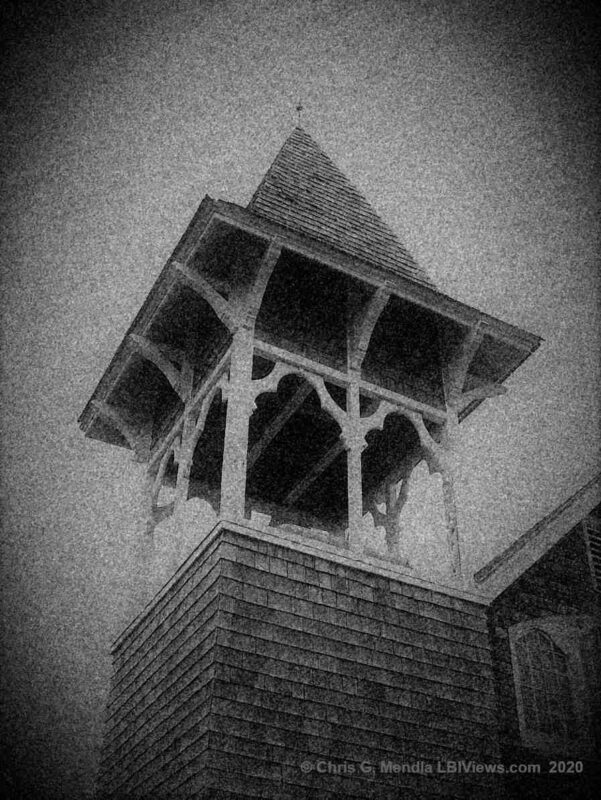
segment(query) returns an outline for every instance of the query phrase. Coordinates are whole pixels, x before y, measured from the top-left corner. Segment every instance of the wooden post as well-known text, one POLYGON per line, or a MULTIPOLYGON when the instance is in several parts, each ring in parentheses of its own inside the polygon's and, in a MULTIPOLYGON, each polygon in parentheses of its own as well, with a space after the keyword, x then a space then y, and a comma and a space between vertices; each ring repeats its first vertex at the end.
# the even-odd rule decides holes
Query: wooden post
POLYGON ((365 441, 360 429, 360 396, 357 376, 353 374, 347 390, 347 411, 351 433, 344 436, 347 449, 347 473, 349 546, 353 549, 359 549, 361 545, 360 534, 363 514, 361 454, 365 446, 365 441))
POLYGON ((440 472, 442 480, 442 492, 445 517, 447 540, 451 570, 454 576, 461 577, 462 571, 456 503, 454 483, 457 471, 456 466, 456 455, 459 420, 456 406, 447 405, 447 419, 442 432, 442 445, 444 449, 444 456, 441 460, 443 466, 440 472))
POLYGON ((253 331, 246 327, 240 327, 234 335, 231 350, 229 380, 227 392, 227 408, 222 477, 220 515, 229 519, 240 519, 244 517, 245 503, 249 417, 252 409, 251 388, 253 345, 253 331))

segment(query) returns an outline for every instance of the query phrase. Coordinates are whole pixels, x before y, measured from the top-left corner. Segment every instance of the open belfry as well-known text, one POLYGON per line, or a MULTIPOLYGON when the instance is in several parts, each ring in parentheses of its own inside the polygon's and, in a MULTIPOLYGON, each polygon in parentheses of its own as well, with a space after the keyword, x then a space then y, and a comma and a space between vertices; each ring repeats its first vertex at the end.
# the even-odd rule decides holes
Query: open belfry
POLYGON ((504 382, 540 344, 539 338, 442 294, 355 188, 300 126, 286 141, 246 208, 205 197, 126 335, 79 420, 85 435, 129 449, 147 468, 145 533, 140 533, 140 575, 147 575, 145 605, 117 641, 98 784, 100 798, 469 798, 495 795, 499 779, 483 773, 450 774, 439 766, 456 761, 494 762, 498 757, 497 720, 485 604, 468 571, 456 505, 457 453, 463 420, 486 399, 505 393, 504 382), (417 471, 427 474, 440 497, 441 525, 424 524, 417 541, 403 522, 417 471), (165 574, 158 542, 165 532, 182 561, 165 574), (153 585, 153 569, 164 577, 153 585))

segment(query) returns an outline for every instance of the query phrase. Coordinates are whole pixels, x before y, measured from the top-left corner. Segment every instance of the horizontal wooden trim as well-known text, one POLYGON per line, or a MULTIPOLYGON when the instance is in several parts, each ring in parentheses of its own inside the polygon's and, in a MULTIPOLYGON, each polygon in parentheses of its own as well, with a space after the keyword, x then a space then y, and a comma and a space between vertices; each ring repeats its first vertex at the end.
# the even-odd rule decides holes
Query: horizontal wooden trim
MULTIPOLYGON (((347 387, 357 379, 346 373, 315 361, 302 355, 297 354, 256 338, 253 345, 255 353, 279 361, 320 376, 325 380, 342 387, 347 387)), ((405 395, 389 390, 367 381, 360 379, 358 383, 361 392, 370 397, 386 400, 402 409, 407 409, 422 414, 429 420, 442 424, 446 418, 446 413, 429 405, 415 400, 405 395)))

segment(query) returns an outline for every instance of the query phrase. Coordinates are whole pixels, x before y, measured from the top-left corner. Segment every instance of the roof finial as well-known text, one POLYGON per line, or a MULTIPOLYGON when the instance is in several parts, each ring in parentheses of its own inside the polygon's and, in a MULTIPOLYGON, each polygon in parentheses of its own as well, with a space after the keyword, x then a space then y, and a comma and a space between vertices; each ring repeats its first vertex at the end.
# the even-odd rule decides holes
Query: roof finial
POLYGON ((301 124, 301 117, 303 109, 303 106, 301 101, 299 99, 299 102, 296 108, 296 109, 298 116, 298 121, 299 127, 301 124))

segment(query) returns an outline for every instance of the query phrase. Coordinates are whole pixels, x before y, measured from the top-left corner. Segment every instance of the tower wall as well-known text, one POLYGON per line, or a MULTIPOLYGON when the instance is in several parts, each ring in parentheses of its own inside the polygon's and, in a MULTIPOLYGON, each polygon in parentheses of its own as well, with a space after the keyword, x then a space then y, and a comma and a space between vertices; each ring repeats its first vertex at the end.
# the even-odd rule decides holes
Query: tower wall
POLYGON ((479 603, 414 584, 383 570, 358 568, 344 552, 276 538, 259 531, 221 524, 116 644, 104 750, 98 785, 100 797, 263 797, 268 798, 341 797, 490 797, 490 778, 481 774, 453 775, 446 763, 460 760, 490 763, 498 760, 494 699, 485 611, 479 603))

